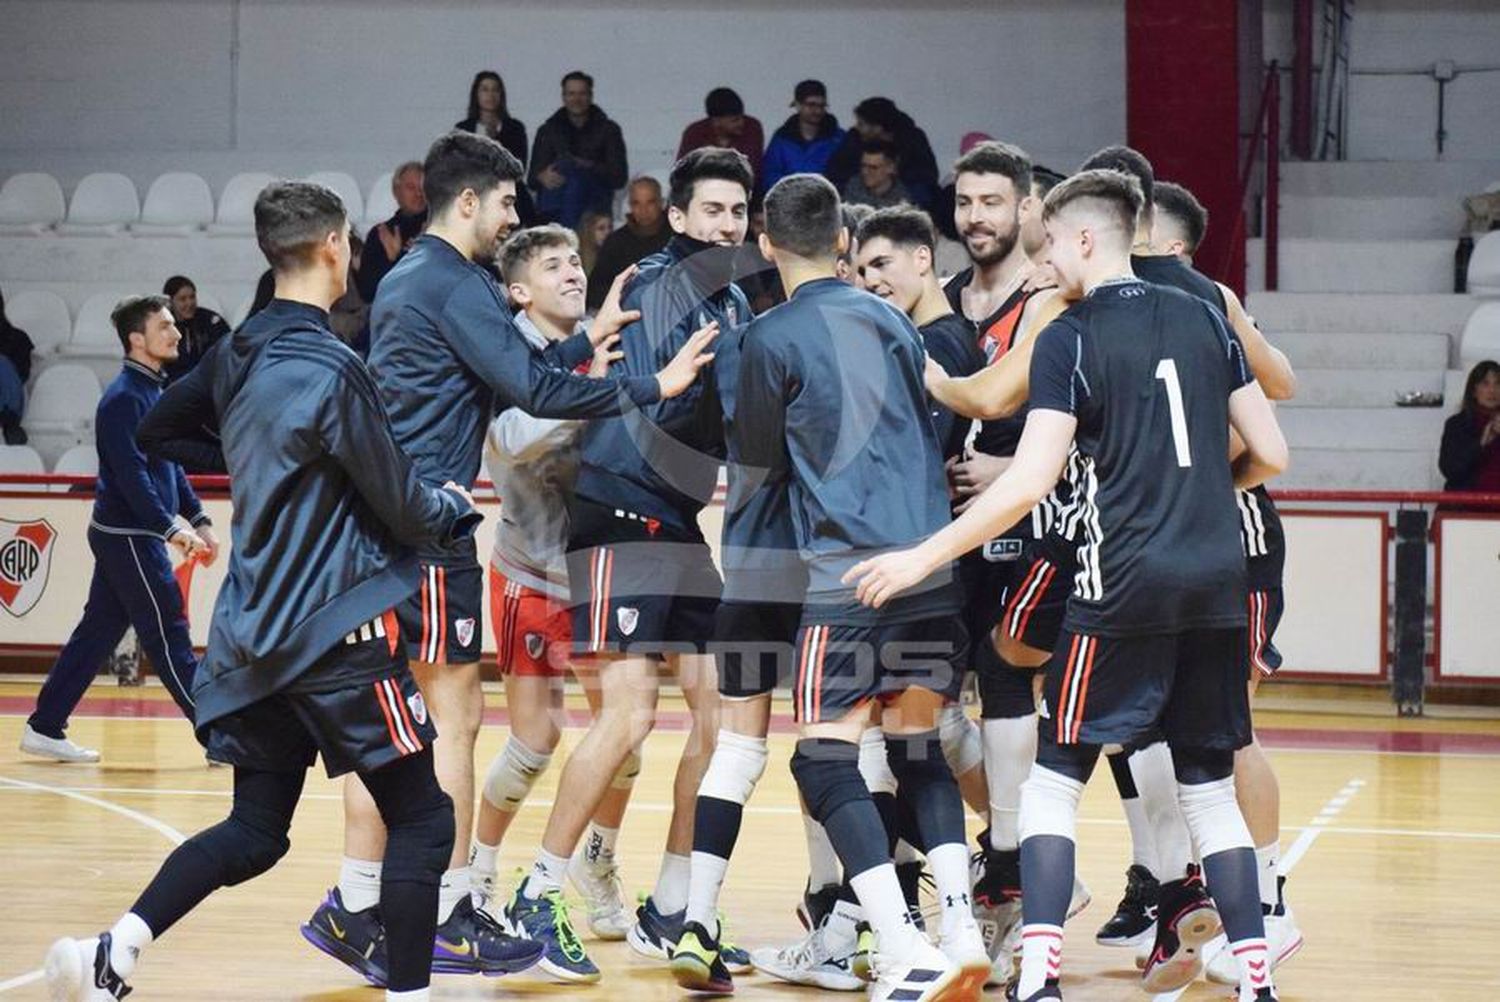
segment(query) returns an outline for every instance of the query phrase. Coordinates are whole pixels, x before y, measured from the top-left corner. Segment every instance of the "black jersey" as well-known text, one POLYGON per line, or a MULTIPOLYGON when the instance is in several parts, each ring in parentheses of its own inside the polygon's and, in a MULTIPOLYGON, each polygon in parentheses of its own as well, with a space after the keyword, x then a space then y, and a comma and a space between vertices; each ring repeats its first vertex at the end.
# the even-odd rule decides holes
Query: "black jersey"
MULTIPOLYGON (((968 325, 971 338, 985 365, 992 364, 1012 349, 1026 303, 1038 290, 1017 289, 990 315, 977 322, 971 321, 963 314, 962 292, 973 279, 973 266, 955 275, 944 287, 945 294, 956 315, 968 325)), ((981 422, 973 443, 975 450, 990 455, 1004 457, 1013 456, 1024 429, 1025 411, 1024 407, 1014 415, 981 422)))
MULTIPOLYGON (((987 362, 975 341, 973 327, 960 313, 954 312, 935 319, 919 328, 926 353, 937 361, 950 376, 965 377, 980 371, 987 362)), ((972 419, 961 417, 929 398, 930 412, 945 461, 962 454, 973 423, 972 419)))
POLYGON ((1079 535, 1078 566, 1064 626, 1071 632, 1103 636, 1162 635, 1194 629, 1239 627, 1246 623, 1245 565, 1231 471, 1225 447, 1229 434, 1229 395, 1252 381, 1240 344, 1218 313, 1201 301, 1177 291, 1129 279, 1101 285, 1042 331, 1034 351, 1030 381, 1031 407, 1073 414, 1078 419, 1072 475, 1079 535))

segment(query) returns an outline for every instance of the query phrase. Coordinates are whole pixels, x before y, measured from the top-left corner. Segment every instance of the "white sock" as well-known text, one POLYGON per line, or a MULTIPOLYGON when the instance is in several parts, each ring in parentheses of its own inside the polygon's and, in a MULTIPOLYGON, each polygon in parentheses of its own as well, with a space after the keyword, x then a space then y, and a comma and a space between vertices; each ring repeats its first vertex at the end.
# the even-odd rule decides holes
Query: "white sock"
POLYGON ((1017 998, 1027 998, 1044 987, 1047 980, 1060 977, 1060 970, 1063 940, 1063 930, 1059 925, 1027 924, 1023 926, 1021 967, 1017 992, 1017 998))
POLYGON ((728 869, 728 860, 706 852, 694 851, 691 855, 691 873, 687 903, 686 921, 699 923, 713 935, 717 925, 717 904, 728 869))
POLYGON ((687 904, 691 871, 691 856, 667 852, 663 856, 656 884, 651 896, 658 911, 663 915, 668 915, 684 910, 687 904))
POLYGON ((110 965, 121 978, 128 978, 135 968, 140 954, 155 938, 144 920, 132 911, 122 916, 110 931, 112 943, 109 958, 110 965))
POLYGON ((383 862, 372 862, 343 857, 338 884, 338 889, 345 908, 353 913, 363 911, 379 903, 383 862))
POLYGON ((1142 798, 1138 797, 1122 799, 1121 803, 1131 835, 1132 863, 1143 867, 1155 876, 1159 865, 1155 855, 1154 834, 1142 798))
POLYGON ((927 860, 935 882, 938 899, 942 905, 942 930, 945 938, 963 918, 973 918, 970 897, 969 856, 967 846, 961 843, 950 843, 936 846, 927 853, 927 860))
POLYGON ((487 845, 475 839, 471 844, 469 863, 470 880, 471 884, 480 882, 485 879, 493 880, 496 872, 497 860, 499 845, 487 845))
POLYGON ((1267 941, 1263 938, 1232 942, 1225 948, 1231 951, 1237 963, 1240 975, 1239 988, 1239 1002, 1254 1002, 1258 989, 1272 985, 1267 941))
POLYGON ((399 991, 387 990, 385 996, 386 1002, 430 1002, 430 988, 422 988, 405 991, 399 991))
POLYGON ((1151 829, 1151 842, 1157 866, 1153 873, 1162 883, 1182 879, 1188 865, 1194 860, 1192 839, 1179 802, 1177 784, 1170 752, 1165 742, 1158 742, 1133 754, 1128 762, 1151 829))
POLYGON ((841 946, 851 949, 858 941, 858 924, 863 921, 863 909, 856 903, 838 899, 825 922, 824 931, 825 942, 836 956, 842 955, 841 946))
POLYGON ((1279 855, 1279 840, 1255 849, 1260 899, 1264 907, 1273 908, 1280 904, 1280 894, 1278 885, 1279 855))
POLYGON ((585 834, 583 846, 583 858, 587 863, 596 865, 609 863, 614 857, 619 832, 619 828, 607 828, 591 821, 585 834))
POLYGON ((898 963, 906 962, 913 957, 922 938, 910 919, 905 900, 893 864, 886 863, 871 868, 851 878, 850 883, 877 938, 880 952, 898 963))
POLYGON ((439 925, 445 922, 452 916, 454 908, 462 900, 470 897, 471 886, 468 866, 460 866, 443 872, 439 889, 437 919, 439 925))
POLYGON ((990 806, 990 848, 1007 851, 1019 849, 1018 823, 1021 786, 1029 774, 1036 754, 1037 732, 1037 716, 1030 715, 1016 718, 982 720, 982 744, 990 806))
POLYGON ((544 848, 540 848, 529 875, 525 883, 525 896, 531 899, 539 898, 549 891, 562 889, 566 875, 568 860, 550 853, 544 848))
POLYGON ((809 884, 813 890, 842 882, 842 869, 841 864, 823 826, 810 816, 804 813, 803 818, 809 861, 809 884))

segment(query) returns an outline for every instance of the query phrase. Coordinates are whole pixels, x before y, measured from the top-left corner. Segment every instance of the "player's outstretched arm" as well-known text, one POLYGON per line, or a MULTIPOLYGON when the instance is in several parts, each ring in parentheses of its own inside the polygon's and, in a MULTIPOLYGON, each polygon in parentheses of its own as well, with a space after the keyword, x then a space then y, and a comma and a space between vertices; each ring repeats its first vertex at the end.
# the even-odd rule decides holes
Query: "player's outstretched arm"
POLYGON ((215 344, 195 368, 165 390, 157 402, 142 418, 137 428, 135 439, 142 452, 197 470, 228 472, 217 433, 218 419, 212 393, 213 354, 230 342, 226 337, 215 344))
POLYGON ((953 560, 1009 529, 1032 509, 1055 486, 1064 466, 1078 422, 1072 414, 1041 409, 1031 411, 1013 461, 1004 473, 981 494, 961 516, 918 546, 872 558, 856 565, 843 577, 844 584, 856 584, 858 601, 876 608, 922 581, 953 560))
POLYGON ((1234 391, 1229 398, 1229 417, 1232 429, 1243 441, 1245 449, 1234 464, 1235 486, 1244 489, 1252 488, 1284 472, 1289 463, 1289 449, 1271 406, 1258 383, 1251 382, 1234 391))
POLYGON ((696 379, 701 369, 713 360, 714 354, 707 349, 719 332, 718 322, 712 322, 694 332, 669 362, 655 375, 660 391, 660 396, 665 399, 681 395, 696 379))
POLYGON ((1220 283, 1219 287, 1224 298, 1231 328, 1239 338, 1245 350, 1246 359, 1255 377, 1260 383, 1267 398, 1278 401, 1292 399, 1298 386, 1296 376, 1287 355, 1268 341, 1251 319, 1237 296, 1232 290, 1220 283))

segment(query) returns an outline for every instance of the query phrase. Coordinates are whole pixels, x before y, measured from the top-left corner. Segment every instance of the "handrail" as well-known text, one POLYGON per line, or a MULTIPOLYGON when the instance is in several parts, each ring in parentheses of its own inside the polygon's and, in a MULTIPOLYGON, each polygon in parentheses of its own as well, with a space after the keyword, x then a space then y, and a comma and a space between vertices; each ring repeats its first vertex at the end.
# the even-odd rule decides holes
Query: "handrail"
POLYGON ((1232 256, 1246 236, 1247 214, 1245 206, 1256 165, 1261 159, 1263 137, 1266 172, 1266 184, 1263 200, 1264 282, 1267 291, 1275 291, 1279 284, 1279 182, 1280 160, 1280 96, 1279 63, 1273 60, 1267 68, 1255 121, 1255 128, 1240 177, 1239 206, 1231 238, 1227 245, 1226 253, 1232 256))

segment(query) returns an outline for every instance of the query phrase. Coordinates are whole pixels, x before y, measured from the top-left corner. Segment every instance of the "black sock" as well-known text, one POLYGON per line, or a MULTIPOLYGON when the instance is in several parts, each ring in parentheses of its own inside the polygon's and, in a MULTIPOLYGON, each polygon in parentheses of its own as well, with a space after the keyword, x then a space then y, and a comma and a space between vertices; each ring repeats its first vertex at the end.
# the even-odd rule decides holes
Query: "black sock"
POLYGON ((917 847, 927 852, 940 845, 965 842, 963 803, 957 783, 943 755, 939 731, 934 730, 910 735, 886 735, 888 761, 897 779, 900 799, 904 801, 916 823, 920 840, 917 847))
POLYGON ((1022 898, 1024 922, 1029 925, 1038 924, 1062 926, 1066 918, 1067 908, 1072 896, 1076 847, 1071 839, 1055 835, 1036 835, 1023 840, 1020 849, 1022 885, 1026 890, 1022 898))
POLYGON ((857 875, 890 861, 886 832, 879 813, 858 769, 858 743, 828 739, 801 739, 797 744, 791 767, 800 791, 812 817, 823 825, 847 875, 857 875))
POLYGON ((1138 799, 1139 795, 1129 764, 1130 757, 1133 752, 1129 749, 1106 756, 1119 795, 1122 800, 1138 799))
POLYGON ((1203 859, 1203 871, 1208 890, 1219 912, 1227 940, 1232 943, 1264 936, 1264 920, 1260 900, 1254 850, 1247 848, 1223 850, 1203 859))

